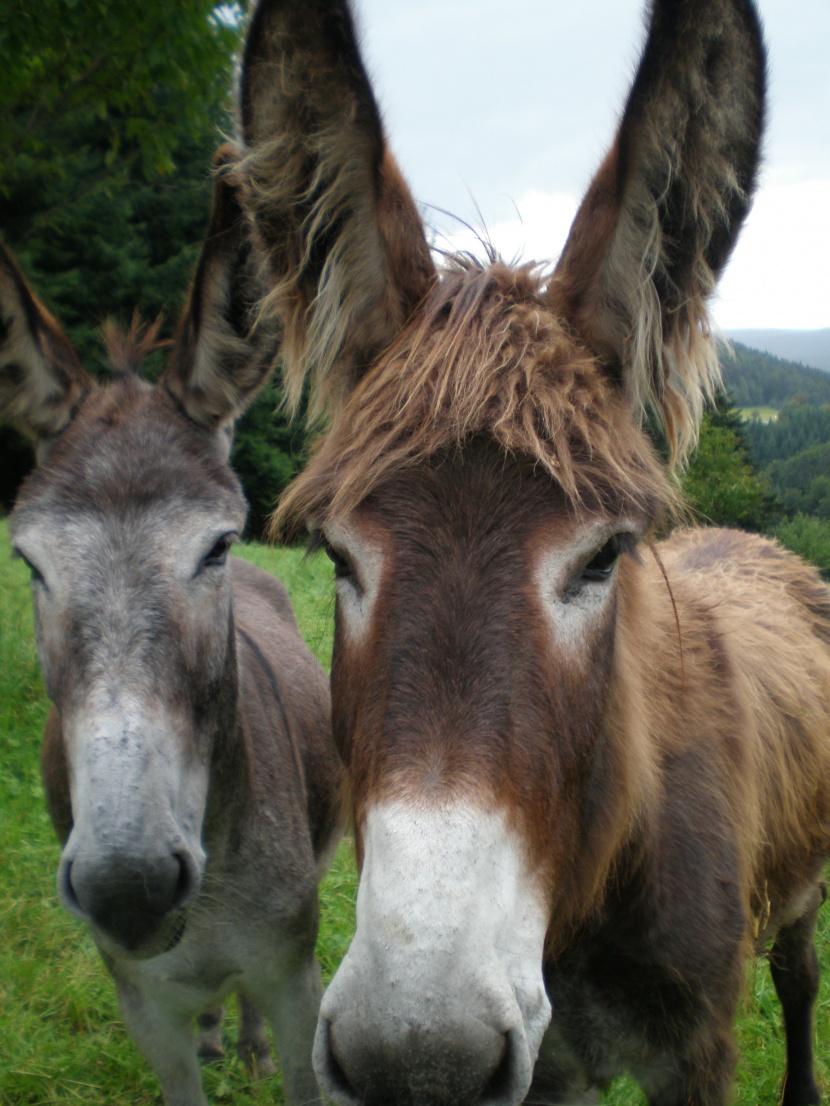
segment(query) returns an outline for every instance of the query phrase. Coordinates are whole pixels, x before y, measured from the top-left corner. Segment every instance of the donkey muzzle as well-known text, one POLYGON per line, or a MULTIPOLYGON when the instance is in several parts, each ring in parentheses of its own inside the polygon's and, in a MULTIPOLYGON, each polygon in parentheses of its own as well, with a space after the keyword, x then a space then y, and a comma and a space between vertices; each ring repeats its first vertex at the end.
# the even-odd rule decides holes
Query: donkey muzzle
POLYGON ((143 958, 157 955, 174 946, 183 935, 186 909, 198 892, 201 880, 201 867, 190 851, 183 848, 176 851, 160 850, 145 853, 85 850, 74 855, 68 846, 62 859, 58 874, 58 891, 64 907, 91 926, 100 943, 111 953, 143 958))
POLYGON ((463 802, 425 809, 394 802, 370 808, 363 829, 364 858, 358 892, 356 936, 322 1002, 313 1060, 322 1091, 339 1106, 517 1106, 528 1092, 539 1047, 551 1016, 541 968, 546 924, 543 903, 527 871, 522 851, 501 813, 463 802))

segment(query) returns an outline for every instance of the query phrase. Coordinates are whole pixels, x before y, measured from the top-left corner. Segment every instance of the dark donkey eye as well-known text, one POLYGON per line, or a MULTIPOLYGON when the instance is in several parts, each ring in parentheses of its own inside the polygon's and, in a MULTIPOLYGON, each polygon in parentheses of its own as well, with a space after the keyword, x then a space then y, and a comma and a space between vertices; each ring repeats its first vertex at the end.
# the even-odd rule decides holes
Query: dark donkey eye
POLYGON ((580 577, 581 581, 602 581, 608 578, 611 574, 623 549, 622 535, 614 535, 607 541, 581 571, 580 577))
POLYGON ((233 531, 220 536, 203 559, 201 567, 212 567, 225 565, 229 550, 236 540, 237 536, 233 531))
POLYGON ((334 574, 336 579, 345 579, 353 577, 354 573, 350 563, 344 555, 327 543, 325 543, 323 547, 327 556, 334 566, 334 574))

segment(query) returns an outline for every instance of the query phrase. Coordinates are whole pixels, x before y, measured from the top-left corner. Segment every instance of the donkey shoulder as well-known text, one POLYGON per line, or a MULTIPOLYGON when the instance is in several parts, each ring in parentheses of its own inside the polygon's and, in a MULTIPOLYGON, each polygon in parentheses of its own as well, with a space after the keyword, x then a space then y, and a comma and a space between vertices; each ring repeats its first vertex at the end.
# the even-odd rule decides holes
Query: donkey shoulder
POLYGON ((236 556, 232 562, 232 572, 234 607, 237 620, 250 619, 256 623, 261 619, 270 620, 276 616, 279 621, 286 623, 297 632, 296 620, 286 588, 278 579, 268 572, 236 556))

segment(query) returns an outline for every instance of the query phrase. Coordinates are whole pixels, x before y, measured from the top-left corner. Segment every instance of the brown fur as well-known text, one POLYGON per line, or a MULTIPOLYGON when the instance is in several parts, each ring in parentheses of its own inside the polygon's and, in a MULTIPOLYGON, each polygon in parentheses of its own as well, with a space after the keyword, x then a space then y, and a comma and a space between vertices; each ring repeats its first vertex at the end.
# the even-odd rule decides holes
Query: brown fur
POLYGON ((422 308, 386 354, 360 382, 318 446, 306 470, 283 497, 274 520, 274 533, 293 537, 306 519, 317 525, 349 511, 382 482, 444 450, 463 447, 477 434, 488 434, 508 453, 529 457, 561 487, 573 503, 611 511, 645 511, 652 521, 677 505, 676 494, 649 443, 632 418, 630 410, 591 354, 548 307, 540 274, 532 267, 514 270, 500 263, 487 267, 460 258, 432 288, 422 308))
MULTIPOLYGON (((423 236, 387 148, 345 0, 261 0, 251 23, 242 80, 242 179, 264 277, 271 285, 261 310, 286 328, 289 389, 296 398, 307 381, 315 411, 328 407, 329 426, 274 517, 274 532, 292 537, 307 525, 329 549, 341 580, 332 674, 334 730, 351 780, 359 860, 367 812, 389 798, 409 809, 443 809, 455 798, 505 815, 525 849, 528 871, 546 895, 544 974, 554 1018, 538 1053, 528 1103, 573 1102, 627 1070, 641 1082, 652 1106, 725 1106, 735 1066, 732 1030, 746 952, 769 941, 789 1037, 784 1106, 819 1103, 810 1054, 810 1021, 817 980, 812 940, 823 862, 830 849, 830 604, 817 575, 770 542, 727 531, 680 532, 658 547, 643 542, 678 506, 670 470, 686 457, 719 374, 707 303, 746 216, 755 183, 764 110, 765 52, 751 0, 653 0, 647 41, 614 143, 585 197, 558 265, 547 282, 536 268, 450 257, 439 274, 425 257, 423 236), (648 410, 663 422, 671 464, 661 464, 640 426, 648 410), (594 572, 613 534, 623 547, 617 568, 594 572), (392 195, 403 217, 389 223, 392 195)), ((317 1063, 339 1103, 396 1106, 517 1102, 527 1087, 511 1077, 510 1047, 468 1082, 454 1080, 453 1039, 438 1020, 413 1030, 413 1007, 394 1007, 398 976, 358 924, 358 938, 332 988, 317 1063), (395 1017, 377 1018, 363 980, 371 980, 395 1017)), ((421 993, 411 984, 421 1021, 448 996, 421 993)), ((385 911, 395 892, 395 872, 381 872, 385 911)), ((456 940, 436 926, 437 944, 456 940)))

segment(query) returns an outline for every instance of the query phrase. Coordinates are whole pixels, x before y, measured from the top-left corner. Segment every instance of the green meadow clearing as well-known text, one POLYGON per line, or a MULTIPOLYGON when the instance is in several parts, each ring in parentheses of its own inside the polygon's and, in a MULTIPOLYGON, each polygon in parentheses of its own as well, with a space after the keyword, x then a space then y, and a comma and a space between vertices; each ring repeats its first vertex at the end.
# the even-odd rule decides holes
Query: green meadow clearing
POLYGON ((779 409, 769 406, 749 406, 739 408, 740 416, 745 420, 750 420, 754 419, 766 423, 778 420, 779 409))
MULTIPOLYGON (((10 558, 5 521, 0 521, 0 1106, 47 1106, 72 1103, 145 1106, 162 1102, 157 1083, 120 1024, 112 986, 85 928, 59 907, 53 886, 59 851, 47 819, 39 777, 39 739, 47 708, 34 653, 27 570, 10 558)), ((741 1106, 774 1106, 785 1061, 779 1009, 765 962, 749 968, 745 1011, 738 1026, 741 1057, 735 1100, 741 1106)), ((333 601, 330 564, 322 555, 304 561, 301 552, 246 546, 240 554, 280 576, 288 587, 306 640, 326 667, 330 662, 333 601)), ((319 954, 327 980, 345 953, 353 927, 354 863, 350 844, 345 841, 322 889, 322 919, 319 954)), ((235 1055, 236 1017, 230 1009, 225 1024, 227 1055, 222 1063, 205 1069, 205 1085, 210 1102, 242 1105, 282 1103, 279 1076, 258 1085, 250 1082, 235 1055)), ((819 1080, 830 1095, 830 909, 824 910, 818 948, 825 976, 819 1001, 817 1027, 819 1080)), ((605 1097, 608 1106, 639 1106, 645 1100, 634 1086, 622 1080, 605 1097)))

